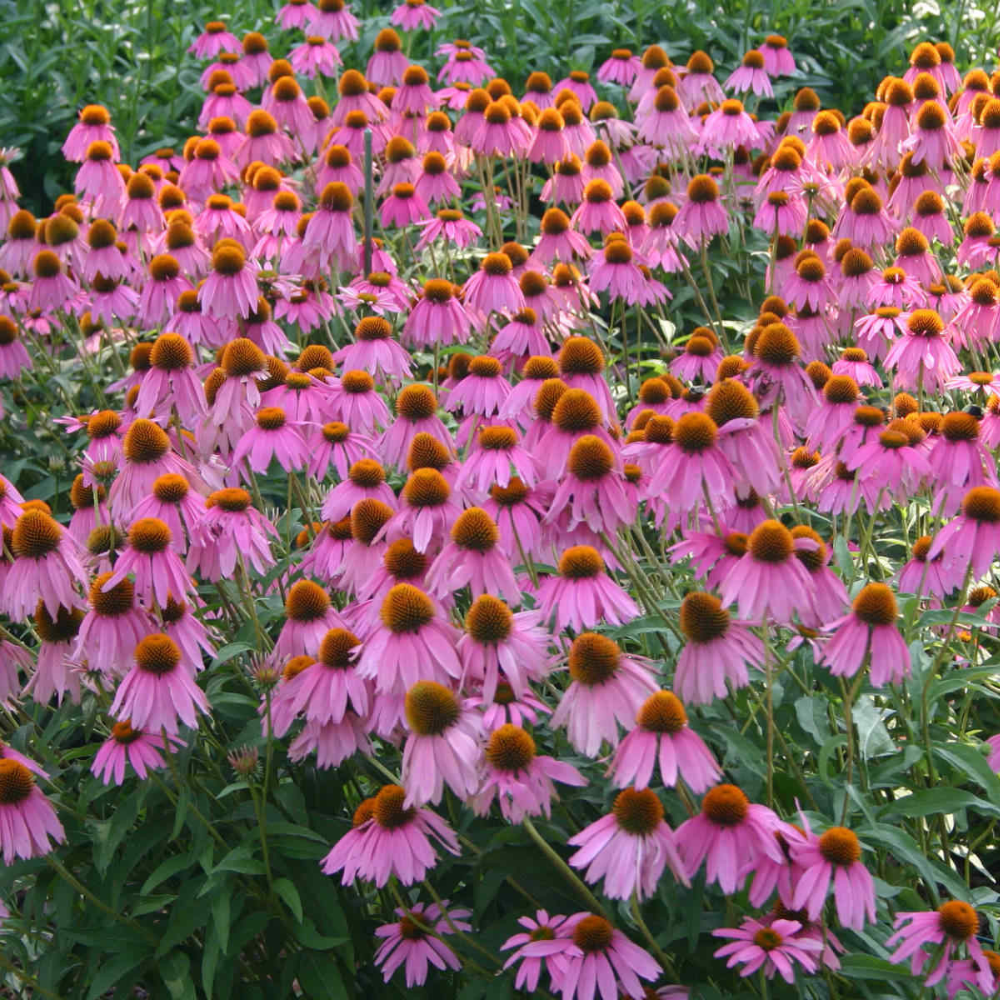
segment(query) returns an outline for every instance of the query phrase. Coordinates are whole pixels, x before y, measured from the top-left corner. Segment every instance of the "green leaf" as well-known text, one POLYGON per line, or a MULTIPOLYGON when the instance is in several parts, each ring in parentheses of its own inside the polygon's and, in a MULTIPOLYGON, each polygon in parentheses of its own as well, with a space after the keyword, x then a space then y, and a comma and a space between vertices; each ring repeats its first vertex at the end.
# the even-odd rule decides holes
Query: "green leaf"
POLYGON ((970 807, 989 816, 1000 817, 1000 807, 993 804, 965 790, 943 787, 938 787, 919 791, 890 803, 881 810, 880 816, 883 818, 888 815, 897 814, 912 818, 940 815, 949 815, 970 807))
POLYGON ((302 903, 298 891, 290 880, 286 878, 280 878, 274 881, 273 886, 274 891, 281 897, 295 916, 297 922, 301 924, 303 919, 302 903))
POLYGON ((298 970, 298 978, 305 994, 312 1000, 342 1000, 349 996, 347 989, 342 977, 339 965, 333 956, 312 951, 304 951, 299 955, 298 970))
POLYGON ((240 845, 229 852, 215 867, 214 871, 231 871, 246 874, 262 875, 266 873, 266 869, 262 861, 250 856, 250 849, 245 845, 240 845))
POLYGON ((215 927, 209 924, 206 934, 202 958, 201 972, 203 989, 207 998, 211 1000, 216 971, 220 954, 220 944, 218 935, 215 927))
POLYGON ((174 951, 162 958, 159 963, 160 974, 173 1000, 195 1000, 194 984, 190 976, 190 960, 186 953, 179 951, 174 951))
POLYGON ((801 728, 813 738, 817 746, 822 746, 830 735, 826 701, 822 697, 804 695, 795 701, 794 706, 797 720, 801 728))
POLYGON ((117 984, 126 974, 151 955, 148 947, 142 949, 137 947, 122 952, 110 959, 102 961, 100 969, 95 975, 91 983, 89 991, 86 995, 86 1000, 96 1000, 117 984))
POLYGON ((889 982, 912 982, 913 978, 906 964, 901 965, 895 965, 885 960, 869 954, 856 953, 844 955, 841 959, 841 974, 851 979, 870 980, 889 982))
POLYGON ((937 744, 932 747, 934 755, 947 763, 958 772, 977 784, 987 793, 992 804, 1000 806, 1000 778, 989 765, 986 758, 974 747, 964 744, 953 743, 944 745, 937 744))
POLYGON ((873 698, 869 695, 862 695, 857 701, 852 711, 854 721, 857 728, 859 740, 859 751, 863 760, 895 752, 895 746, 882 720, 893 713, 889 710, 876 708, 873 698))
POLYGON ((343 937, 327 937, 318 932, 312 919, 307 917, 293 930, 298 941, 306 947, 318 951, 326 951, 338 947, 350 939, 343 937))
POLYGON ((140 889, 140 895, 145 896, 162 883, 190 865, 190 858, 186 855, 177 855, 167 859, 158 866, 145 881, 140 889))
POLYGON ((223 952, 228 952, 229 933, 231 918, 230 894, 227 886, 224 884, 213 898, 211 904, 213 919, 213 925, 218 935, 220 946, 223 952))

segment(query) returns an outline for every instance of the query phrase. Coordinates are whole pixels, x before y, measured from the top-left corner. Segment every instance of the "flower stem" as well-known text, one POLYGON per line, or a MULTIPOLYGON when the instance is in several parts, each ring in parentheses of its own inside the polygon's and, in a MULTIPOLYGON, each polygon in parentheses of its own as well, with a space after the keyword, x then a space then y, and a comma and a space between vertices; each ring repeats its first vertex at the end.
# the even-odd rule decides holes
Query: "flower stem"
POLYGON ((576 874, 545 840, 537 830, 529 817, 525 816, 521 824, 549 860, 572 886, 593 912, 609 920, 605 909, 593 894, 576 874))
POLYGON ((642 935, 654 956, 666 973, 672 977, 676 978, 676 971, 670 958, 656 942, 641 914, 637 895, 634 891, 631 900, 631 914, 642 935))

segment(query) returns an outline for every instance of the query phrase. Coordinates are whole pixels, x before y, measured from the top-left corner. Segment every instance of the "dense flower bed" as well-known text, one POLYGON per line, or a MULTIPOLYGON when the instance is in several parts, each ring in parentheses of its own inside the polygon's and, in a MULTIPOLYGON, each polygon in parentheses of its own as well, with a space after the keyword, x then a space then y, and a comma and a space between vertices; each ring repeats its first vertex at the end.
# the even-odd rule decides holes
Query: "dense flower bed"
POLYGON ((296 1, 277 12, 282 59, 262 35, 211 22, 192 46, 206 94, 196 136, 126 166, 105 108, 87 105, 62 147, 77 183, 43 220, 20 208, 12 175, 0 167, 0 364, 5 412, 0 579, 0 906, 7 984, 39 996, 162 995, 344 996, 425 984, 456 996, 715 997, 994 996, 1000 987, 993 831, 1000 809, 994 562, 1000 554, 1000 377, 994 371, 1000 334, 1000 73, 958 72, 949 46, 919 43, 902 78, 891 76, 852 120, 795 84, 796 61, 784 38, 767 37, 723 80, 704 51, 675 66, 660 47, 613 51, 595 75, 532 73, 522 89, 493 76, 488 53, 461 40, 438 45, 434 72, 408 59, 412 35, 434 31, 440 12, 418 0, 399 6, 363 64, 358 22, 341 0, 296 1), (53 441, 47 465, 30 448, 53 441))

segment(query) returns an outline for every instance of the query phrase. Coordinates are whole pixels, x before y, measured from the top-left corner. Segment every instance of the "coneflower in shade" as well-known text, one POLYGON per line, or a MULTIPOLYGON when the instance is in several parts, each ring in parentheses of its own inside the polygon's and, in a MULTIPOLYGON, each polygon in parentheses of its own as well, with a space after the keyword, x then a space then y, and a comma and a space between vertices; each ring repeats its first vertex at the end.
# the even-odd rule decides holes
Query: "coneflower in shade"
POLYGON ((725 945, 714 952, 716 958, 728 958, 727 969, 742 965, 740 977, 748 977, 760 970, 770 980, 777 971, 787 983, 794 984, 796 975, 795 964, 799 965, 805 973, 814 974, 818 970, 820 952, 824 949, 823 941, 799 933, 804 926, 796 920, 778 919, 765 923, 756 919, 747 919, 737 928, 718 928, 712 932, 715 937, 732 939, 732 943, 725 945))
POLYGON ((212 271, 198 290, 198 299, 207 314, 225 320, 248 317, 256 306, 258 298, 255 266, 247 257, 244 248, 232 240, 224 240, 217 244, 212 256, 212 271))
POLYGON ((106 592, 102 589, 111 577, 111 572, 106 572, 95 577, 90 587, 88 597, 89 608, 82 618, 77 635, 74 659, 88 661, 92 667, 107 673, 121 675, 130 668, 135 647, 152 630, 153 622, 149 613, 135 604, 133 583, 126 577, 106 592))
POLYGON ((17 520, 24 512, 22 506, 24 498, 11 481, 0 473, 0 525, 12 529, 17 520))
POLYGON ((514 475, 506 488, 495 484, 490 488, 489 498, 483 502, 483 507, 496 522, 500 535, 499 543, 513 560, 523 551, 526 555, 540 556, 542 548, 541 520, 554 491, 552 484, 540 483, 531 488, 518 477, 514 475))
POLYGON ((754 621, 765 620, 769 616, 783 623, 790 623, 795 615, 814 615, 813 600, 813 582, 803 563, 795 557, 798 549, 816 550, 819 544, 809 536, 797 538, 779 521, 767 520, 757 526, 749 536, 747 552, 721 582, 721 597, 724 604, 739 602, 739 611, 742 618, 754 621))
POLYGON ((78 285, 65 271, 64 266, 57 255, 51 250, 43 249, 36 254, 32 263, 33 280, 29 302, 29 307, 46 313, 62 309, 73 311, 73 304, 75 297, 80 290, 78 285))
POLYGON ((517 922, 526 930, 510 937, 499 947, 500 952, 515 949, 504 964, 505 970, 520 961, 515 980, 515 988, 532 993, 536 992, 543 968, 548 971, 553 994, 561 992, 560 964, 556 955, 556 961, 547 965, 541 956, 526 957, 524 953, 526 947, 537 941, 550 941, 554 940, 562 924, 567 918, 563 915, 550 915, 546 910, 536 910, 534 918, 525 916, 519 917, 517 922))
POLYGON ((648 993, 641 980, 654 980, 662 974, 660 966, 648 952, 636 945, 603 917, 584 911, 575 914, 550 927, 519 948, 516 954, 522 961, 522 969, 528 961, 545 960, 551 988, 562 995, 563 1000, 592 1000, 598 990, 601 1000, 614 1000, 623 995, 636 1000, 642 1000, 648 993))
POLYGON ((467 374, 457 383, 449 388, 444 406, 448 411, 464 413, 467 418, 460 427, 456 437, 459 444, 464 444, 482 421, 481 417, 493 417, 498 414, 511 390, 510 385, 503 376, 501 363, 495 358, 488 355, 478 355, 469 360, 467 374))
POLYGON ((194 354, 188 341, 178 333, 163 333, 153 343, 150 355, 150 368, 140 386, 136 407, 140 412, 168 417, 173 406, 182 421, 191 423, 203 417, 206 408, 204 390, 194 370, 194 354))
MULTIPOLYGON (((961 585, 966 566, 960 563, 945 564, 944 550, 939 551, 933 559, 928 555, 934 539, 930 536, 921 536, 914 543, 911 550, 911 558, 901 567, 898 577, 898 589, 900 593, 918 594, 944 599, 961 585)), ((1000 505, 997 510, 1000 516, 1000 505)))
POLYGON ((646 698, 656 690, 650 667, 644 659, 624 654, 611 638, 592 632, 583 632, 573 642, 567 659, 572 682, 563 694, 559 704, 550 721, 552 729, 565 726, 570 743, 580 752, 590 757, 596 757, 605 741, 614 748, 619 742, 619 725, 629 727, 646 698))
POLYGON ((960 951, 965 950, 974 967, 973 978, 977 987, 986 995, 991 995, 995 988, 994 976, 988 959, 977 938, 980 927, 980 919, 974 908, 966 902, 952 899, 944 903, 934 911, 898 912, 894 921, 895 933, 885 941, 888 948, 898 944, 888 960, 897 963, 910 959, 910 970, 913 975, 927 973, 924 985, 932 987, 944 979, 957 959, 960 951), (929 957, 932 968, 927 968, 929 957))
POLYGON ((898 611, 895 595, 885 583, 869 583, 855 596, 850 613, 826 625, 823 630, 834 634, 824 647, 822 661, 834 676, 853 677, 868 660, 870 668, 870 681, 877 688, 889 683, 899 684, 910 675, 911 667, 909 650, 896 624, 898 611))
POLYGON ((195 616, 193 610, 194 606, 183 600, 177 600, 171 595, 168 599, 167 604, 159 610, 163 632, 175 641, 179 647, 186 662, 190 662, 197 672, 203 668, 203 652, 211 658, 215 657, 216 649, 211 640, 208 630, 195 616))
POLYGON ((84 612, 80 609, 61 607, 56 615, 50 615, 43 602, 39 600, 34 616, 35 631, 41 641, 34 670, 30 679, 21 692, 23 698, 30 696, 38 705, 47 705, 54 696, 60 705, 67 692, 71 701, 78 705, 80 701, 80 665, 75 656, 76 640, 84 612))
MULTIPOLYGON (((334 382, 326 393, 324 402, 336 422, 342 422, 343 426, 352 429, 358 436, 365 435, 364 441, 378 429, 391 423, 388 407, 375 390, 374 380, 368 373, 356 369, 345 371, 338 384, 334 382)), ((339 476, 344 474, 339 463, 334 463, 339 476)), ((313 465, 313 475, 317 474, 318 466, 313 465)), ((372 455, 367 457, 374 457, 374 445, 372 455)))
POLYGON ((598 177, 586 183, 583 200, 571 217, 571 223, 581 234, 590 234, 598 231, 602 238, 613 232, 625 232, 628 227, 624 214, 615 201, 612 186, 605 180, 598 177))
POLYGON ((567 548, 559 558, 558 575, 548 577, 541 582, 537 596, 538 606, 546 622, 555 616, 555 629, 560 632, 569 627, 578 632, 594 627, 603 621, 614 626, 622 625, 639 616, 640 610, 628 594, 607 575, 604 560, 599 552, 590 545, 578 545, 567 548))
POLYGON ((61 608, 73 608, 80 602, 76 585, 85 588, 88 582, 86 572, 80 560, 81 549, 71 536, 45 511, 32 508, 24 511, 14 523, 11 536, 5 543, 15 558, 2 578, 4 611, 15 621, 31 614, 40 598, 49 615, 58 615, 61 608))
POLYGON ((990 486, 980 486, 968 491, 962 502, 961 513, 937 532, 925 557, 930 561, 942 556, 944 569, 951 572, 958 579, 968 571, 975 577, 985 576, 1000 549, 1000 491, 990 486))
POLYGON ((206 506, 191 537, 187 563, 189 571, 196 571, 202 579, 214 582, 231 577, 240 558, 258 573, 264 574, 274 562, 268 537, 278 537, 276 527, 251 505, 250 495, 244 489, 228 488, 210 494, 206 506))
POLYGON ((382 316, 368 316, 361 319, 355 329, 355 343, 344 346, 334 353, 333 358, 347 370, 359 369, 366 371, 374 377, 397 383, 411 374, 409 354, 392 338, 392 325, 382 316))
POLYGON ((791 909, 804 909, 812 922, 819 919, 832 883, 838 918, 842 926, 858 931, 862 930, 866 920, 873 924, 876 919, 876 907, 874 883, 871 875, 861 862, 862 845, 853 831, 844 827, 831 827, 820 836, 814 835, 804 815, 805 840, 791 845, 793 861, 800 868, 791 902, 791 909))
POLYGON ((404 486, 401 495, 403 501, 398 511, 382 531, 389 542, 401 537, 411 537, 418 552, 432 552, 438 550, 448 535, 450 528, 462 510, 452 497, 452 490, 444 476, 434 468, 420 468, 411 475, 404 486))
POLYGON ((80 163, 84 161, 88 147, 95 141, 103 141, 110 145, 112 159, 116 162, 120 160, 120 152, 109 112, 101 105, 91 104, 83 107, 79 113, 79 120, 74 124, 61 148, 64 157, 70 162, 80 163))
POLYGON ((649 788, 657 763, 661 783, 667 787, 674 787, 680 777, 696 795, 705 791, 719 779, 721 771, 712 753, 701 738, 690 727, 682 702, 671 691, 661 690, 653 693, 644 701, 635 718, 635 726, 621 742, 607 771, 617 787, 633 786, 639 790, 649 788))
MULTIPOLYGON (((745 53, 738 68, 727 79, 722 86, 736 93, 751 92, 758 96, 772 97, 774 93, 768 75, 781 75, 768 69, 767 42, 760 51, 752 50, 745 53)), ((772 57, 771 62, 773 68, 775 61, 772 57)), ((787 48, 780 51, 787 52, 787 48)))
MULTIPOLYGON (((81 472, 74 478, 70 491, 70 501, 74 511, 66 530, 79 545, 84 547, 91 531, 101 525, 107 525, 110 520, 105 502, 106 490, 103 484, 85 485, 84 477, 81 472)), ((0 523, 2 523, 2 513, 0 513, 0 523)))
POLYGON ((950 516, 958 510, 960 496, 966 495, 970 489, 983 488, 997 489, 998 485, 995 462, 991 453, 979 439, 979 420, 972 414, 961 411, 944 414, 930 450, 928 461, 935 493, 933 505, 939 516, 950 516))
POLYGON ((126 192, 125 181, 115 162, 117 158, 114 145, 105 140, 94 140, 88 144, 74 183, 74 191, 78 197, 90 203, 93 214, 117 220, 125 198, 126 192))
POLYGON ((489 253, 483 260, 479 269, 464 284, 464 300, 467 307, 476 311, 485 316, 494 311, 516 312, 525 306, 524 296, 521 291, 517 278, 512 274, 513 268, 510 260, 504 253, 489 253))
POLYGON ((385 785, 374 798, 365 800, 355 812, 353 829, 343 836, 320 863, 324 873, 330 876, 342 871, 342 885, 352 885, 358 877, 374 882, 381 889, 393 874, 405 886, 421 881, 436 862, 435 844, 457 856, 461 852, 456 836, 447 823, 427 808, 404 808, 405 790, 397 785, 385 785))
POLYGON ((705 502, 713 507, 733 505, 735 470, 719 445, 718 429, 711 417, 699 412, 689 412, 679 418, 673 428, 672 437, 674 443, 672 460, 659 463, 652 471, 646 489, 648 496, 665 496, 670 506, 680 511, 695 511, 705 502))
POLYGON ((475 599, 465 616, 465 632, 455 645, 463 667, 461 686, 465 688, 470 681, 482 685, 481 696, 485 702, 493 701, 499 683, 508 685, 517 699, 530 693, 529 681, 541 681, 548 672, 547 656, 548 634, 540 625, 540 613, 535 611, 512 612, 503 601, 486 592, 475 599))
POLYGON ((519 727, 527 725, 536 727, 540 718, 550 714, 552 710, 528 689, 520 699, 516 697, 509 683, 500 680, 491 702, 487 702, 479 692, 466 699, 468 705, 480 712, 483 731, 488 735, 504 725, 509 724, 519 727))
MULTIPOLYGON (((947 989, 950 1000, 963 991, 972 991, 977 990, 981 973, 978 962, 971 958, 953 960, 948 967, 947 978, 947 989)), ((994 991, 1000 975, 1000 953, 987 949, 983 949, 983 954, 991 974, 994 985, 994 991)))
POLYGON ((379 462, 367 457, 356 460, 351 464, 343 481, 332 488, 327 494, 321 510, 321 515, 324 519, 336 521, 350 514, 351 509, 360 501, 367 498, 379 499, 391 507, 395 505, 395 495, 386 482, 385 471, 379 462))
POLYGON ((721 378, 713 385, 706 398, 705 413, 716 425, 718 436, 718 446, 724 456, 728 459, 736 474, 734 485, 740 487, 750 485, 760 496, 768 496, 780 486, 781 474, 777 445, 769 429, 761 422, 758 402, 744 384, 732 378, 721 378))
POLYGON ((533 456, 522 447, 517 430, 502 424, 491 424, 480 427, 472 443, 455 481, 455 487, 464 493, 470 502, 485 500, 494 484, 502 488, 508 487, 513 478, 519 478, 529 487, 536 485, 538 474, 533 456))
POLYGON ((456 286, 444 279, 434 278, 425 282, 422 294, 406 318, 400 337, 409 346, 420 348, 430 348, 436 345, 448 346, 454 343, 465 343, 470 335, 471 321, 456 293, 456 286))
POLYGON ((209 714, 210 706, 205 694, 194 681, 194 670, 187 664, 182 662, 182 652, 174 641, 161 632, 144 637, 134 650, 134 665, 119 685, 109 712, 120 720, 129 720, 134 727, 156 733, 165 730, 168 736, 177 736, 180 722, 189 727, 197 726, 197 712, 209 714))
POLYGON ((290 676, 286 670, 285 681, 278 689, 272 701, 272 719, 276 736, 283 736, 296 716, 303 716, 306 721, 320 726, 343 723, 349 711, 362 718, 368 714, 371 697, 368 682, 359 677, 355 662, 360 641, 357 636, 343 628, 332 628, 326 632, 317 648, 316 660, 290 676))
POLYGON ((570 538, 578 525, 584 524, 595 533, 606 532, 612 536, 620 525, 631 523, 636 516, 636 503, 626 489, 626 482, 619 469, 620 459, 604 440, 594 435, 584 435, 575 442, 570 451, 566 471, 553 497, 544 524, 558 524, 561 532, 570 538))
POLYGON ((685 343, 683 352, 673 359, 670 364, 671 371, 680 378, 690 382, 698 382, 709 384, 714 381, 719 365, 723 358, 716 335, 706 327, 697 327, 685 343))
POLYGON ((346 554, 351 549, 352 537, 349 515, 337 520, 328 520, 318 527, 314 526, 301 532, 297 541, 298 546, 308 546, 309 550, 299 565, 299 570, 306 575, 317 578, 332 586, 339 577, 346 554))
POLYGON ((749 684, 747 665, 760 667, 764 660, 763 644, 742 621, 733 621, 719 599, 711 594, 696 591, 686 595, 680 607, 680 628, 687 641, 678 658, 674 680, 675 690, 683 701, 698 704, 709 704, 714 697, 723 698, 727 696, 727 683, 734 691, 749 684))
POLYGON ((663 805, 651 789, 624 788, 615 798, 611 813, 593 823, 568 840, 568 844, 579 848, 569 859, 569 864, 578 868, 586 868, 585 879, 593 884, 604 878, 604 894, 613 899, 630 899, 634 892, 639 900, 652 896, 665 869, 669 865, 675 879, 687 887, 689 883, 675 845, 673 832, 665 822, 663 805))
MULTIPOLYGON (((461 960, 443 940, 443 935, 472 930, 471 925, 461 918, 471 916, 471 910, 456 908, 448 910, 448 899, 428 906, 418 902, 408 910, 398 908, 394 911, 399 921, 377 927, 374 934, 382 941, 374 956, 374 965, 382 971, 384 982, 388 982, 400 966, 404 966, 406 987, 423 986, 427 977, 429 964, 441 970, 457 970, 461 968, 461 960)), ((406 11, 423 4, 424 0, 407 0, 398 10, 406 11)))
POLYGON ((507 723, 494 729, 486 742, 479 786, 471 801, 472 809, 480 816, 488 815, 494 799, 498 802, 502 816, 511 823, 520 823, 526 816, 551 815, 551 799, 559 800, 553 782, 579 787, 585 786, 587 781, 572 765, 538 753, 535 742, 531 735, 519 726, 507 723))
POLYGON ((315 582, 308 580, 297 580, 288 590, 285 602, 285 621, 274 647, 274 656, 281 660, 305 654, 313 655, 330 629, 346 627, 332 606, 329 594, 315 582))
POLYGON ((399 583, 392 587, 383 599, 379 623, 365 639, 358 661, 358 672, 361 677, 374 680, 377 693, 401 697, 419 681, 427 679, 443 685, 453 685, 462 676, 462 665, 456 651, 457 633, 430 597, 417 587, 407 583, 399 583))
POLYGON ((427 570, 426 581, 428 592, 442 600, 448 598, 468 585, 474 599, 485 594, 495 594, 515 605, 520 603, 522 595, 518 585, 508 556, 499 546, 499 531, 491 516, 480 507, 470 507, 462 512, 451 526, 450 537, 427 570))
POLYGON ((162 769, 165 765, 164 752, 170 753, 185 743, 176 736, 167 736, 171 746, 165 745, 162 735, 156 733, 133 729, 129 720, 112 724, 110 735, 98 750, 89 770, 107 786, 113 780, 116 785, 121 786, 125 780, 126 764, 131 764, 139 780, 145 780, 150 771, 162 769))
POLYGON ((829 568, 831 552, 816 531, 806 525, 796 525, 791 530, 793 539, 809 539, 814 546, 795 548, 795 555, 809 573, 812 585, 812 615, 805 609, 799 608, 800 622, 807 627, 816 628, 841 616, 850 601, 847 592, 842 582, 829 568))
POLYGON ((4 756, 0 761, 0 847, 5 865, 12 865, 17 857, 26 860, 48 854, 54 844, 65 842, 65 833, 52 806, 37 785, 31 769, 15 757, 4 756))
POLYGON ((566 472, 571 448, 584 436, 595 436, 605 443, 617 456, 617 445, 605 428, 600 406, 591 394, 584 389, 567 387, 559 378, 544 381, 536 394, 534 402, 536 419, 525 438, 525 446, 532 450, 538 463, 555 480, 566 472))
POLYGON ((705 793, 699 813, 682 824, 675 833, 675 841, 686 864, 688 877, 693 878, 706 861, 706 880, 708 884, 715 882, 726 895, 735 894, 761 858, 784 864, 785 860, 776 832, 782 828, 781 820, 768 807, 751 802, 740 788, 731 784, 720 784, 705 793))
POLYGON ((239 468, 241 477, 245 479, 249 476, 242 464, 245 458, 250 469, 257 473, 265 473, 274 459, 287 472, 305 467, 309 459, 309 448, 300 428, 304 425, 297 421, 290 421, 282 407, 262 407, 256 411, 253 425, 242 435, 230 459, 233 468, 239 468))
POLYGON ((645 287, 645 277, 635 262, 633 250, 626 240, 620 238, 608 242, 600 255, 593 258, 589 268, 591 290, 595 292, 605 291, 611 300, 621 299, 630 306, 642 300, 645 287))
POLYGON ((720 191, 714 179, 706 174, 695 175, 688 184, 687 197, 674 220, 672 226, 689 245, 696 250, 711 240, 713 236, 726 233, 729 225, 727 213, 720 200, 720 191))
POLYGON ((128 546, 116 562, 113 574, 103 585, 104 592, 110 591, 131 573, 135 575, 135 593, 145 605, 151 607, 154 602, 161 607, 165 606, 170 592, 177 596, 196 594, 194 582, 187 574, 178 554, 172 545, 172 533, 166 523, 158 518, 142 518, 133 522, 128 531, 128 546))
POLYGON ((797 427, 803 427, 817 401, 817 395, 814 385, 801 364, 802 348, 795 334, 783 322, 773 322, 764 327, 757 338, 753 348, 753 364, 749 373, 752 387, 762 402, 772 402, 775 406, 779 397, 786 406, 789 418, 797 427))
POLYGON ((586 237, 572 228, 571 220, 562 209, 553 206, 544 212, 540 225, 540 237, 529 259, 531 267, 546 267, 554 261, 572 262, 575 258, 585 260, 591 256, 593 251, 586 237))
POLYGON ((726 151, 741 146, 748 148, 759 144, 758 130, 754 121, 745 110, 742 101, 732 98, 723 101, 717 108, 706 115, 702 124, 698 140, 693 151, 700 155, 707 154, 716 158, 724 156, 726 151))
POLYGON ((401 767, 401 780, 407 794, 403 804, 405 808, 440 802, 446 784, 462 800, 478 790, 481 753, 478 715, 463 707, 457 696, 448 688, 434 681, 421 680, 407 690, 405 698, 405 716, 409 733, 406 738, 401 767))

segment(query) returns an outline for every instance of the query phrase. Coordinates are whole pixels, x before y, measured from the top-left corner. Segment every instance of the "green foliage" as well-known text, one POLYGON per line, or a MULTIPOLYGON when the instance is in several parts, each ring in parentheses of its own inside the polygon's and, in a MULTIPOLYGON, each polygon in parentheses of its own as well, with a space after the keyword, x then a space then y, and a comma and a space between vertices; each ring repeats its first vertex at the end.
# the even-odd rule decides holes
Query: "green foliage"
MULTIPOLYGON (((946 39, 955 46, 960 65, 988 61, 1000 38, 995 5, 964 2, 944 17, 934 0, 900 4, 884 0, 842 0, 819 4, 804 0, 737 0, 722 7, 707 0, 663 4, 645 0, 606 3, 601 0, 470 0, 438 4, 445 14, 442 31, 482 44, 496 70, 518 89, 534 68, 561 74, 572 68, 592 70, 617 46, 643 47, 658 41, 673 59, 683 61, 697 48, 705 49, 726 73, 770 32, 786 34, 802 71, 793 86, 813 86, 826 104, 854 114, 886 73, 902 74, 911 45, 925 37, 946 39)), ((46 213, 54 197, 71 188, 75 171, 63 162, 58 149, 82 105, 97 102, 108 106, 122 143, 123 159, 130 164, 163 145, 183 145, 200 106, 199 68, 185 53, 206 20, 223 17, 238 36, 250 30, 265 30, 277 57, 299 42, 298 33, 277 31, 272 20, 278 4, 247 0, 226 8, 199 0, 178 8, 135 0, 52 0, 0 0, 6 36, 0 43, 0 81, 6 99, 0 109, 0 146, 20 146, 26 155, 14 169, 28 209, 46 213)), ((365 25, 358 44, 342 46, 347 64, 364 64, 378 29, 387 23, 391 5, 365 0, 352 6, 365 25)), ((438 65, 426 39, 419 39, 410 54, 419 62, 438 65)))

